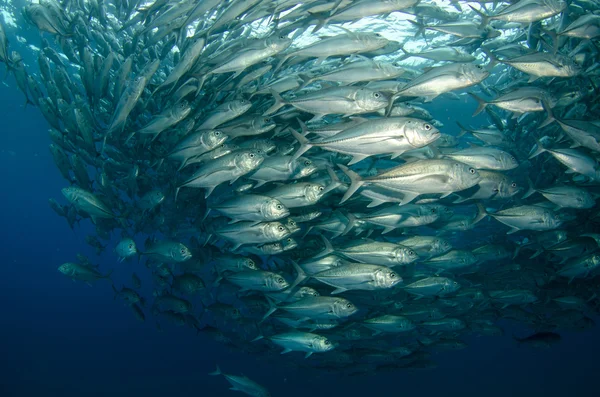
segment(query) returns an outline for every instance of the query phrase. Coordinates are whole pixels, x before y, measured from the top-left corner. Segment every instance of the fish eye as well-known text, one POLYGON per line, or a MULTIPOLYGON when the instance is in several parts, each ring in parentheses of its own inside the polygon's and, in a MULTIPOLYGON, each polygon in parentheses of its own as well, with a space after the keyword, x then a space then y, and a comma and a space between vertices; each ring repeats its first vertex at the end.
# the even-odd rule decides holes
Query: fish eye
POLYGON ((347 303, 346 306, 346 308, 350 309, 351 307, 352 309, 353 304, 351 303, 347 303))
POLYGON ((475 174, 476 170, 474 168, 470 168, 469 171, 471 174, 475 174))
POLYGON ((517 185, 514 181, 511 185, 511 187, 516 188, 517 186, 517 185))
POLYGON ((409 255, 412 255, 410 256, 416 255, 414 251, 410 250, 408 251, 409 255))
POLYGON ((254 158, 255 157, 254 153, 250 153, 249 156, 250 158, 254 158))
POLYGON ((476 68, 481 70, 483 68, 479 65, 476 65, 476 68))
POLYGON ((133 248, 133 244, 129 244, 128 248, 131 249, 133 248))
POLYGON ((432 126, 429 124, 425 124, 424 126, 425 130, 429 130, 428 131, 432 129, 432 126))
POLYGON ((312 163, 311 162, 310 160, 306 160, 304 163, 305 166, 308 166, 312 163))
POLYGON ((283 231, 284 229, 284 227, 283 226, 279 226, 278 229, 279 231, 283 231))
POLYGON ((436 213, 436 209, 434 208, 432 208, 431 211, 431 213, 435 214, 436 213))
POLYGON ((516 161, 516 158, 513 156, 510 157, 512 161, 516 161))
POLYGON ((330 345, 330 341, 329 340, 325 340, 324 343, 327 347, 328 346, 330 345))
POLYGON ((285 281, 282 277, 279 277, 276 279, 277 283, 283 284, 285 281))
POLYGON ((288 243, 292 242, 292 240, 293 239, 289 238, 286 240, 288 243))
POLYGON ((389 277, 393 279, 396 277, 396 274, 392 272, 393 273, 390 273, 389 277))
POLYGON ((278 205, 275 207, 279 210, 283 209, 283 206, 282 205, 278 205))
POLYGON ((321 185, 319 188, 319 191, 323 191, 324 189, 323 185, 322 187, 321 185))
POLYGON ((381 34, 377 33, 374 35, 377 37, 382 37, 381 34))
POLYGON ((221 134, 221 132, 220 131, 216 131, 214 132, 215 136, 220 136, 221 134))
POLYGON ((381 95, 377 92, 376 92, 372 95, 376 98, 379 98, 380 96, 381 95))
POLYGON ((280 39, 284 39, 288 37, 287 36, 282 34, 282 35, 279 36, 280 39))
POLYGON ((294 220, 290 220, 288 223, 293 226, 296 226, 296 222, 294 220))
POLYGON ((263 120, 265 123, 269 123, 271 120, 271 119, 267 117, 268 118, 264 118, 263 120))
POLYGON ((187 251, 183 248, 180 250, 181 254, 185 254, 186 252, 187 251))

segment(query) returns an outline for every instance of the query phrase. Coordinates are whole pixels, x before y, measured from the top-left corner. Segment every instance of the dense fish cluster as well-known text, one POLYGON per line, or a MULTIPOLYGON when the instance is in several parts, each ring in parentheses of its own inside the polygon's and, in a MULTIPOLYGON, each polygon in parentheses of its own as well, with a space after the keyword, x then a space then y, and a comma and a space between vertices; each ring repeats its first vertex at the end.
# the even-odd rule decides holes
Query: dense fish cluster
MULTIPOLYGON (((86 218, 97 230, 85 240, 100 253, 114 248, 114 264, 97 267, 85 255, 59 266, 61 274, 88 283, 109 279, 116 294, 139 319, 190 327, 234 348, 261 355, 293 352, 284 358, 299 365, 356 373, 402 368, 433 368, 432 351, 463 349, 466 335, 503 336, 500 319, 513 320, 532 331, 518 342, 544 347, 559 340, 561 330, 583 330, 594 325, 590 317, 599 310, 600 233, 596 203, 600 185, 599 3, 589 0, 452 1, 445 5, 409 0, 234 0, 226 1, 46 0, 23 7, 23 18, 41 32, 37 67, 27 67, 0 30, 0 57, 24 93, 27 103, 36 106, 50 124, 50 151, 65 181, 64 198, 49 200, 52 209, 73 227, 86 218), (436 121, 429 111, 469 106, 479 118, 436 121), (112 268, 128 268, 132 279, 112 280, 112 268), (142 279, 152 280, 152 295, 142 296, 142 279), (406 30, 385 29, 389 20, 406 30)), ((235 389, 258 397, 269 393, 246 377, 224 375, 235 389)))

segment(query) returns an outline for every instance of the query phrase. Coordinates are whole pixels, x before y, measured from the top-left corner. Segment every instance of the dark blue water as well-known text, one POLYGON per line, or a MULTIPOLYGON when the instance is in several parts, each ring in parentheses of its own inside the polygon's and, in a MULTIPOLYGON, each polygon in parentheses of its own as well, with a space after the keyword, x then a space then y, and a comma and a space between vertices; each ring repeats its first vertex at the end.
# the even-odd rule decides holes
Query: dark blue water
MULTIPOLYGON (((118 264, 110 246, 99 258, 83 239, 94 230, 89 221, 84 221, 72 231, 64 220, 53 213, 46 202, 51 196, 63 202, 60 191, 65 185, 51 158, 46 122, 35 108, 23 108, 22 96, 9 76, 6 86, 0 86, 0 111, 2 123, 0 138, 0 163, 2 190, 0 197, 2 268, 0 280, 0 396, 59 396, 63 397, 100 396, 234 396, 224 379, 206 375, 218 364, 227 373, 243 373, 268 387, 274 396, 323 396, 330 395, 361 396, 400 395, 417 393, 421 396, 597 396, 598 353, 600 349, 600 334, 597 329, 576 333, 564 333, 562 342, 545 351, 516 346, 511 333, 525 334, 529 331, 504 324, 505 337, 466 338, 467 350, 440 353, 431 358, 439 364, 437 369, 425 371, 404 371, 357 377, 351 377, 288 366, 278 357, 257 357, 229 351, 205 335, 196 335, 191 329, 163 325, 163 332, 158 332, 151 314, 144 324, 135 319, 129 308, 114 300, 110 283, 100 281, 92 288, 83 283, 74 283, 56 270, 59 265, 74 258, 77 253, 86 254, 104 269, 115 267, 116 284, 128 283, 133 269, 143 277, 145 268, 135 262, 118 264)), ((430 109, 445 123, 444 113, 469 115, 474 103, 448 102, 448 109, 430 109)))

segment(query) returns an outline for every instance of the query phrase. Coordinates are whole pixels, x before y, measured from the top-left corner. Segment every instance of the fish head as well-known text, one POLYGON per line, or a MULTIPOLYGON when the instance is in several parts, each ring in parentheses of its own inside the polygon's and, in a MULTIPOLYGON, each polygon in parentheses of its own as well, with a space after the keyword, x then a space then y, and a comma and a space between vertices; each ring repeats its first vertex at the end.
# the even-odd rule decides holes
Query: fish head
POLYGON ((481 181, 481 177, 478 171, 474 167, 458 162, 454 162, 449 176, 455 181, 457 191, 469 188, 477 184, 481 181))
POLYGON ((509 198, 515 195, 521 191, 524 187, 516 181, 507 178, 503 178, 499 185, 497 189, 498 195, 502 198, 509 198))
POLYGON ((290 237, 289 237, 283 241, 283 250, 286 251, 294 249, 298 247, 298 244, 296 240, 290 237))
POLYGON ((291 218, 288 218, 285 225, 287 227, 291 234, 292 234, 300 230, 300 228, 295 220, 291 218))
POLYGON ((500 152, 495 157, 496 162, 501 166, 503 170, 511 170, 518 167, 519 165, 518 161, 515 156, 509 153, 505 152, 500 152))
POLYGON ((270 273, 266 279, 265 282, 266 286, 271 290, 275 291, 279 291, 287 288, 291 285, 285 280, 285 278, 275 273, 270 273))
POLYGON ((297 291, 296 296, 297 294, 298 298, 311 297, 317 297, 321 295, 314 289, 310 287, 302 287, 297 291))
POLYGON ((334 344, 325 337, 321 336, 316 336, 313 340, 312 344, 314 349, 319 352, 326 352, 331 350, 335 348, 334 344))
POLYGON ((438 139, 441 135, 440 131, 429 122, 424 122, 420 120, 415 120, 414 122, 410 122, 410 128, 406 129, 405 135, 409 143, 413 146, 417 148, 423 147, 434 141, 438 139))
POLYGON ((252 121, 252 126, 254 130, 259 131, 263 133, 267 132, 276 127, 276 123, 274 122, 272 118, 263 116, 256 116, 252 121))
POLYGON ((574 197, 576 201, 577 208, 585 209, 594 207, 595 205, 595 201, 591 195, 585 191, 581 191, 574 197))
POLYGON ((384 93, 380 91, 376 91, 365 88, 360 88, 356 93, 356 98, 355 96, 356 103, 360 108, 366 111, 375 111, 380 109, 384 109, 389 103, 389 97, 384 93))
POLYGON ((189 115, 192 110, 192 107, 191 107, 189 102, 184 100, 184 101, 177 102, 177 103, 171 110, 174 118, 178 119, 176 120, 181 120, 187 117, 188 113, 189 115))
POLYGON ((311 175, 316 172, 318 168, 310 159, 303 157, 299 157, 297 160, 297 170, 294 176, 294 179, 298 179, 306 177, 311 175))
POLYGON ((180 243, 179 244, 175 244, 171 249, 171 256, 175 261, 179 262, 183 262, 189 260, 192 256, 192 255, 189 249, 184 245, 180 243))
POLYGON ((243 150, 236 156, 235 161, 236 168, 243 170, 252 170, 257 168, 263 162, 265 158, 265 154, 262 150, 258 149, 251 149, 249 150, 243 150))
POLYGON ((445 252, 443 253, 450 251, 452 248, 452 246, 447 240, 443 239, 436 239, 434 242, 433 247, 434 245, 434 250, 438 252, 445 252))
POLYGON ((271 239, 278 241, 283 239, 287 237, 291 234, 288 228, 280 222, 271 222, 265 225, 265 235, 271 239))
POLYGON ((127 258, 137 253, 137 250, 135 242, 131 239, 127 238, 120 241, 115 249, 116 252, 119 257, 123 258, 127 258))
POLYGON ((377 63, 377 67, 389 78, 395 78, 403 74, 405 71, 401 66, 399 63, 395 63, 391 64, 387 63, 377 63))
POLYGON ((203 133, 200 138, 202 145, 203 145, 210 150, 215 148, 222 144, 229 138, 226 134, 221 131, 217 130, 210 130, 203 133))
POLYGON ((406 264, 411 263, 415 261, 419 258, 417 254, 413 249, 406 247, 399 247, 394 250, 395 261, 401 264, 406 264))
POLYGON ((457 146, 458 142, 458 139, 454 136, 449 134, 441 133, 439 134, 441 135, 437 138, 436 142, 436 146, 439 147, 452 147, 457 146))
POLYGON ((243 99, 238 99, 240 100, 235 100, 231 102, 231 110, 236 114, 242 114, 244 113, 251 108, 252 104, 249 100, 243 99))
POLYGON ((275 220, 283 218, 290 215, 289 209, 282 204, 279 200, 275 199, 268 199, 262 204, 260 209, 261 213, 266 219, 271 220, 275 220))
POLYGON ((486 26, 485 29, 485 37, 487 40, 501 36, 501 32, 498 30, 497 30, 490 26, 486 26))
POLYGON ((377 285, 383 288, 390 288, 403 281, 402 277, 400 277, 397 273, 390 269, 384 269, 376 271, 375 276, 375 280, 377 285))
POLYGON ((342 298, 335 298, 335 302, 333 304, 333 313, 339 318, 348 317, 356 313, 358 309, 353 303, 346 299, 342 298))
POLYGON ((249 258, 242 258, 240 264, 240 268, 244 268, 252 270, 258 270, 258 268, 253 260, 249 258))
POLYGON ((325 194, 326 190, 324 186, 319 184, 310 183, 306 185, 305 192, 305 196, 311 203, 315 203, 320 200, 323 195, 325 194))
POLYGON ((464 76, 470 83, 475 84, 479 83, 487 78, 491 73, 483 67, 484 66, 468 63, 462 65, 462 71, 464 76))
POLYGON ((60 272, 65 275, 69 275, 72 274, 74 268, 74 264, 72 263, 64 263, 58 267, 59 272, 60 272))
POLYGON ((453 280, 446 278, 445 278, 442 283, 443 287, 443 290, 447 293, 453 292, 459 289, 461 285, 457 282, 453 280))
POLYGON ((165 196, 163 192, 159 190, 154 190, 146 194, 146 198, 150 204, 151 203, 154 206, 161 204, 165 199, 165 196))
POLYGON ((292 39, 285 34, 281 33, 282 34, 270 36, 266 41, 268 47, 273 50, 279 52, 283 51, 289 47, 292 43, 292 39))
POLYGON ((76 203, 80 197, 81 194, 80 189, 74 186, 70 186, 62 189, 61 192, 67 200, 71 203, 76 203))
POLYGON ((548 210, 543 212, 542 219, 543 223, 550 229, 558 228, 558 227, 562 225, 563 221, 560 216, 552 211, 548 210))
POLYGON ((368 47, 367 51, 373 51, 385 47, 390 41, 378 33, 368 32, 363 32, 359 33, 355 33, 356 36, 361 43, 367 47, 368 47))

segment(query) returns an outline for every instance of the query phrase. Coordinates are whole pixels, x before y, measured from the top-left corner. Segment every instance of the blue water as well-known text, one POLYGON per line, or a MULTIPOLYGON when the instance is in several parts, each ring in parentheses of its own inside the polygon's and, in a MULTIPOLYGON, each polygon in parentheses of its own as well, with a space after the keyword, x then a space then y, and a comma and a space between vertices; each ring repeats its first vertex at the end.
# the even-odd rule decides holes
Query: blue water
MULTIPOLYGON (((55 166, 49 151, 48 125, 36 108, 23 108, 23 94, 17 90, 13 77, 9 76, 0 88, 0 226, 1 267, 0 284, 0 397, 49 396, 74 397, 99 396, 192 397, 241 395, 230 390, 224 378, 207 376, 218 363, 225 373, 244 374, 268 388, 273 396, 459 396, 463 397, 528 396, 598 396, 600 333, 597 328, 581 332, 561 332, 562 341, 550 349, 538 350, 518 346, 512 339, 513 333, 523 336, 532 331, 503 322, 505 337, 465 337, 469 347, 463 351, 435 353, 432 358, 439 366, 433 370, 397 371, 357 377, 345 376, 322 370, 298 368, 277 355, 259 356, 232 351, 203 334, 196 335, 189 327, 178 328, 165 323, 159 333, 151 315, 141 324, 121 301, 115 300, 109 282, 100 281, 93 287, 73 282, 58 272, 57 267, 82 252, 103 269, 114 268, 117 287, 129 282, 132 270, 142 277, 144 296, 150 296, 148 275, 143 265, 134 262, 118 264, 112 250, 119 236, 115 236, 104 254, 98 257, 83 239, 94 230, 89 220, 84 221, 72 231, 65 220, 57 216, 47 204, 50 196, 64 204, 60 190, 67 185, 55 166)), ((447 116, 469 120, 475 103, 446 102, 445 108, 427 107, 445 125, 444 132, 457 131, 447 116)), ((35 65, 35 58, 12 38, 11 47, 19 51, 30 65, 35 65)), ((40 38, 32 28, 26 28, 27 39, 37 44, 40 38)))
MULTIPOLYGON (((423 371, 398 371, 368 376, 354 377, 285 365, 286 361, 274 356, 259 357, 231 351, 204 335, 197 335, 188 327, 177 328, 165 323, 162 333, 157 330, 151 314, 143 324, 136 320, 128 307, 115 300, 109 283, 100 281, 93 287, 73 282, 58 272, 56 267, 80 253, 86 254, 103 269, 116 267, 116 284, 128 282, 133 267, 143 277, 145 267, 134 262, 118 264, 110 246, 99 258, 84 241, 85 235, 94 232, 90 222, 84 221, 72 231, 64 219, 54 214, 47 204, 48 198, 53 197, 63 203, 60 190, 65 184, 54 164, 48 148, 47 124, 35 108, 23 108, 23 98, 10 76, 6 86, 0 86, 0 110, 2 125, 0 136, 0 164, 2 187, 0 198, 2 269, 0 280, 0 300, 2 307, 0 318, 0 397, 43 396, 79 397, 84 396, 235 396, 222 377, 211 377, 207 375, 218 363, 226 373, 243 373, 269 388, 273 396, 372 396, 417 394, 421 396, 597 396, 598 353, 600 349, 600 334, 597 329, 574 333, 564 332, 562 342, 545 351, 516 346, 511 333, 527 334, 527 330, 503 324, 506 335, 502 337, 467 337, 468 349, 456 352, 442 352, 431 357, 438 363, 438 369, 423 371)), ((430 108, 440 120, 445 121, 444 113, 469 115, 475 105, 450 102, 447 109, 430 108)))

